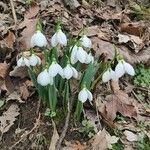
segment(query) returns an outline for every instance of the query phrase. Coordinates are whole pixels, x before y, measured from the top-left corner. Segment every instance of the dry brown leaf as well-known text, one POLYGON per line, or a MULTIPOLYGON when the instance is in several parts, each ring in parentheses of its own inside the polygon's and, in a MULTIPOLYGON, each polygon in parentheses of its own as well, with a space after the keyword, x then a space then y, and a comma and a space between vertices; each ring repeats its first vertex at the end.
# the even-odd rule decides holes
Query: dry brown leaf
POLYGON ((17 67, 17 66, 13 69, 15 70, 12 70, 9 74, 10 76, 15 77, 20 77, 22 79, 28 76, 27 67, 17 67))
POLYGON ((105 104, 105 108, 103 112, 101 112, 103 116, 105 119, 111 121, 109 122, 113 122, 116 117, 116 113, 119 112, 123 115, 123 116, 136 118, 137 116, 137 111, 135 107, 131 102, 131 100, 128 96, 127 94, 122 91, 117 91, 116 93, 106 96, 106 100, 107 102, 105 104))
POLYGON ((59 136, 57 131, 56 126, 54 121, 52 121, 53 129, 53 133, 50 145, 49 150, 55 150, 57 142, 59 138, 59 136))
POLYGON ((28 88, 24 82, 23 84, 19 86, 20 92, 20 96, 23 98, 21 99, 27 100, 30 95, 28 88))
POLYGON ((125 135, 127 140, 131 142, 139 140, 138 139, 138 135, 137 135, 130 131, 126 130, 124 131, 124 135, 125 135))
POLYGON ((15 91, 9 95, 6 99, 6 101, 15 100, 16 100, 20 103, 24 103, 24 101, 22 101, 21 96, 15 91))
POLYGON ((109 149, 107 148, 112 149, 112 144, 114 144, 118 142, 119 138, 115 136, 111 136, 104 128, 101 132, 101 130, 91 139, 90 139, 88 143, 91 145, 90 148, 92 150, 106 150, 109 149))
POLYGON ((63 147, 63 150, 86 150, 87 146, 83 145, 78 141, 76 141, 73 143, 69 141, 66 141, 65 139, 65 145, 67 146, 63 147))
POLYGON ((144 24, 140 22, 135 22, 137 23, 124 23, 120 24, 120 27, 122 32, 126 32, 130 34, 136 35, 137 36, 141 36, 141 35, 145 29, 145 24, 144 24))
POLYGON ((14 123, 14 122, 16 119, 16 118, 19 114, 19 109, 18 105, 14 104, 13 104, 6 110, 8 111, 3 112, 2 116, 0 116, 0 127, 1 135, 3 135, 3 133, 7 132, 14 123))
POLYGON ((0 47, 3 48, 7 47, 8 48, 13 49, 13 46, 16 38, 15 37, 14 33, 8 30, 8 31, 7 35, 4 39, 0 40, 0 47))

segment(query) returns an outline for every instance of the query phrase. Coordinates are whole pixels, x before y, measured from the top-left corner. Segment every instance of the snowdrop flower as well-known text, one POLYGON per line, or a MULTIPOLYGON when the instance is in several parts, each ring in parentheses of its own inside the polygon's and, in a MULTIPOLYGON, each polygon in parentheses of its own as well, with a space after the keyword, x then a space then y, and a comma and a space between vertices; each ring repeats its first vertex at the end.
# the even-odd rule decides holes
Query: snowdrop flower
POLYGON ((92 62, 93 63, 94 62, 94 58, 90 52, 87 56, 85 63, 88 64, 92 62))
POLYGON ((37 78, 37 82, 41 85, 43 86, 47 86, 48 84, 52 85, 53 83, 53 79, 49 74, 47 69, 46 69, 40 73, 37 78))
POLYGON ((63 76, 61 77, 68 79, 68 80, 72 77, 77 78, 78 77, 78 73, 76 69, 69 64, 67 64, 67 65, 63 70, 63 76))
POLYGON ((91 102, 93 99, 92 93, 86 88, 84 88, 79 92, 78 96, 79 102, 80 100, 83 104, 88 98, 91 102))
POLYGON ((92 46, 92 43, 90 39, 85 35, 83 35, 81 39, 81 43, 84 47, 89 48, 93 47, 92 46))
POLYGON ((116 71, 113 71, 110 67, 109 70, 108 68, 106 72, 104 72, 104 74, 102 76, 102 80, 103 82, 107 82, 112 79, 113 80, 117 80, 117 78, 115 72, 116 71))
POLYGON ((116 66, 115 68, 115 72, 118 79, 119 78, 125 74, 126 73, 132 76, 136 75, 135 74, 134 68, 132 67, 133 66, 123 60, 120 60, 116 66))
POLYGON ((43 47, 47 45, 47 40, 44 34, 42 33, 40 32, 42 31, 36 31, 36 34, 35 32, 31 38, 31 44, 30 42, 31 46, 31 47, 38 46, 39 47, 43 47))
POLYGON ((71 63, 74 64, 78 61, 80 61, 82 63, 86 63, 86 58, 87 60, 88 55, 86 51, 84 51, 82 47, 79 47, 75 45, 72 50, 71 55, 71 63))
POLYGON ((26 58, 22 56, 19 60, 18 58, 17 65, 19 67, 24 66, 28 66, 29 68, 30 65, 29 60, 26 58))
POLYGON ((48 70, 50 76, 53 77, 54 77, 58 74, 62 76, 63 74, 63 70, 61 66, 55 61, 53 61, 48 70))
POLYGON ((41 60, 37 55, 33 54, 29 57, 29 62, 31 66, 41 65, 39 64, 41 64, 41 60))
POLYGON ((65 46, 67 45, 67 38, 65 34, 63 33, 61 29, 60 29, 52 36, 51 40, 51 44, 54 48, 55 47, 59 44, 65 46))

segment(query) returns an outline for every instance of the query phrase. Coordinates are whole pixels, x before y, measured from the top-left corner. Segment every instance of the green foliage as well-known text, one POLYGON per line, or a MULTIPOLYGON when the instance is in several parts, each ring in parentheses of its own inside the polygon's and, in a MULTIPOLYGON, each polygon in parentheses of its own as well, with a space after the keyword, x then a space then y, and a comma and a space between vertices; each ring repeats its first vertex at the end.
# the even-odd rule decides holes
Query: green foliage
POLYGON ((139 137, 139 141, 138 139, 137 145, 136 145, 138 150, 150 150, 150 143, 148 137, 143 134, 142 132, 140 136, 139 137))
POLYGON ((124 147, 122 143, 121 142, 117 142, 119 143, 112 144, 112 150, 124 150, 124 147))
POLYGON ((95 132, 95 129, 91 121, 87 120, 83 120, 82 122, 82 126, 79 130, 79 132, 83 134, 84 137, 87 136, 90 138, 94 136, 95 132))
POLYGON ((140 86, 145 87, 150 85, 150 68, 146 68, 143 64, 141 64, 137 66, 136 70, 136 74, 134 78, 134 84, 140 86))

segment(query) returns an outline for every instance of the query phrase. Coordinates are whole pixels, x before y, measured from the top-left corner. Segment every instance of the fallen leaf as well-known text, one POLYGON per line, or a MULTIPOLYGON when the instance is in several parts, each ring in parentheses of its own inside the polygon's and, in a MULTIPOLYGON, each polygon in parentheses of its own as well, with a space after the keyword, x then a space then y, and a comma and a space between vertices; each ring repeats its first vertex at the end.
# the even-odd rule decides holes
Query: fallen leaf
POLYGON ((78 141, 76 141, 73 143, 69 141, 66 141, 65 139, 65 145, 67 146, 63 147, 63 150, 86 150, 87 146, 83 145, 78 141))
POLYGON ((10 129, 10 128, 14 123, 16 119, 16 118, 19 114, 19 109, 18 105, 14 104, 13 104, 6 110, 8 111, 3 112, 2 116, 0 116, 0 127, 1 135, 2 135, 10 129))
POLYGON ((10 76, 15 77, 20 77, 22 79, 28 76, 27 67, 19 67, 15 66, 14 70, 12 70, 9 74, 10 76))
POLYGON ((49 150, 55 150, 57 142, 59 138, 58 132, 57 131, 56 126, 54 122, 55 121, 52 121, 53 129, 53 135, 52 136, 50 145, 49 150))
POLYGON ((104 128, 103 130, 101 130, 91 139, 90 139, 88 143, 91 145, 90 148, 92 150, 106 150, 109 149, 107 148, 112 149, 112 144, 114 144, 118 142, 119 138, 115 136, 111 136, 104 128))
POLYGON ((128 43, 126 42, 130 41, 130 37, 127 35, 122 34, 118 34, 118 39, 119 43, 128 43))
POLYGON ((19 89, 20 92, 20 96, 23 98, 21 99, 27 100, 30 95, 28 88, 25 83, 24 83, 19 86, 20 91, 19 89))
POLYGON ((126 130, 124 131, 124 135, 125 135, 127 140, 131 142, 139 140, 138 139, 138 135, 137 135, 130 131, 126 130))
POLYGON ((6 99, 6 102, 12 100, 16 100, 20 103, 24 103, 24 100, 23 102, 20 96, 20 94, 19 94, 15 91, 9 95, 6 99))
POLYGON ((138 22, 134 23, 121 23, 120 26, 122 32, 126 32, 130 34, 136 35, 137 36, 141 36, 141 35, 144 31, 145 30, 145 26, 144 23, 138 22))
POLYGON ((137 116, 137 110, 136 110, 134 105, 131 103, 130 99, 127 94, 122 91, 117 91, 116 93, 106 96, 106 100, 107 102, 105 104, 105 112, 102 112, 105 117, 108 120, 113 122, 116 117, 116 113, 119 112, 123 115, 123 116, 136 118, 137 116))
POLYGON ((28 8, 30 9, 25 12, 27 12, 24 17, 30 19, 36 16, 38 13, 40 9, 41 8, 37 5, 32 5, 28 8))

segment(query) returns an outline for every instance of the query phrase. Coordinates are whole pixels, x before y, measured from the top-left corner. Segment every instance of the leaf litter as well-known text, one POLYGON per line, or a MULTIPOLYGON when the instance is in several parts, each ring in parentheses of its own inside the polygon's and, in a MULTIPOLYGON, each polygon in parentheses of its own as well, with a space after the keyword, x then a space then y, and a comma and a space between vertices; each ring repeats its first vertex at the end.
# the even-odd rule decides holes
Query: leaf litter
MULTIPOLYGON (((80 1, 74 0, 72 4, 68 3, 64 3, 58 0, 49 1, 51 0, 36 1, 36 4, 29 7, 25 1, 19 0, 21 1, 14 1, 15 9, 17 14, 18 24, 16 29, 13 25, 12 14, 6 12, 11 12, 11 9, 5 1, 0 2, 4 13, 0 13, 1 22, 0 27, 1 34, 0 39, 0 47, 2 48, 0 51, 0 66, 2 71, 0 74, 0 89, 7 89, 5 84, 6 78, 7 67, 2 67, 6 64, 5 61, 9 63, 11 57, 14 57, 13 52, 17 53, 24 50, 29 47, 30 38, 35 30, 35 25, 38 20, 41 19, 45 28, 44 30, 48 37, 50 37, 52 32, 51 28, 55 22, 56 18, 61 18, 66 30, 71 30, 72 35, 76 35, 77 31, 84 26, 87 26, 87 35, 92 38, 93 46, 96 55, 106 54, 108 60, 113 57, 114 49, 113 44, 115 44, 118 49, 127 61, 135 65, 137 63, 141 62, 149 64, 150 60, 150 49, 149 45, 150 33, 148 24, 142 21, 133 20, 128 9, 123 10, 124 4, 127 6, 128 2, 121 2, 119 3, 113 0, 109 1, 80 1)), ((128 94, 122 89, 110 94, 109 87, 106 87, 107 90, 104 97, 102 96, 105 91, 101 91, 102 94, 100 100, 95 99, 95 103, 97 108, 100 113, 98 114, 85 110, 86 114, 85 117, 94 122, 98 120, 102 121, 106 119, 106 122, 111 124, 116 123, 116 116, 119 111, 129 121, 133 118, 138 120, 138 115, 140 115, 135 104, 130 92, 128 94)), ((10 113, 8 110, 11 109, 14 111, 13 121, 11 121, 11 125, 6 128, 8 132, 19 114, 18 106, 14 102, 23 105, 22 100, 27 100, 32 95, 29 90, 32 86, 31 84, 27 85, 26 80, 28 77, 26 68, 12 68, 9 74, 11 79, 15 80, 19 78, 21 84, 17 84, 17 89, 10 93, 6 93, 5 98, 8 103, 13 103, 14 110, 10 107, 7 111, 4 110, 3 109, 0 117, 4 119, 3 114, 10 113)), ((101 130, 93 137, 94 141, 89 144, 93 146, 90 148, 102 148, 104 149, 111 148, 112 144, 117 142, 119 137, 114 135, 112 136, 105 130, 101 130)), ((65 142, 66 148, 75 149, 86 149, 88 145, 80 143, 80 136, 77 140, 65 142)), ((127 130, 127 140, 131 141, 136 140, 131 131, 127 130)), ((123 123, 121 121, 122 130, 124 130, 123 123)), ((99 85, 98 89, 104 88, 100 85, 99 85)), ((131 150, 132 145, 128 146, 131 150)), ((100 91, 95 94, 99 95, 100 91)), ((149 114, 149 109, 146 110, 149 114)), ((129 124, 126 125, 130 128, 129 124)), ((132 128, 135 128, 134 124, 132 128)))

